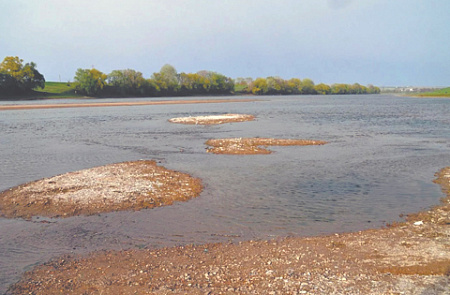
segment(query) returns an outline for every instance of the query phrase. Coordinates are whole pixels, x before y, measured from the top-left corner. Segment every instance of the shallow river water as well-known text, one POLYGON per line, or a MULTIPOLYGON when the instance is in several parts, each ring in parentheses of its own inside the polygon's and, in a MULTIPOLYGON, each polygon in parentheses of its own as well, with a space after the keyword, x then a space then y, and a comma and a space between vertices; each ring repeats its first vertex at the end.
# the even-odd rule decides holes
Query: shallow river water
MULTIPOLYGON (((135 212, 122 212, 48 220, 36 218, 31 221, 0 218, 0 293, 5 292, 8 286, 18 280, 21 274, 35 265, 66 253, 83 253, 104 249, 148 248, 193 243, 221 242, 271 238, 291 235, 300 236, 359 230, 382 226, 389 222, 401 220, 398 214, 418 211, 438 203, 443 194, 438 185, 433 184, 434 173, 450 164, 450 100, 406 98, 381 95, 367 96, 290 96, 262 97, 261 101, 232 103, 21 110, 0 111, 0 191, 23 183, 72 171, 119 162, 153 158, 167 168, 185 172, 202 179, 205 189, 198 198, 171 206, 135 212), (274 154, 246 156, 206 154, 204 143, 208 138, 263 137, 312 139, 329 141, 323 146, 289 147, 270 147, 274 154), (256 115, 256 121, 210 126, 171 124, 167 120, 174 117, 220 114, 241 113, 256 115)), ((53 100, 32 103, 64 103, 81 101, 53 100)), ((0 102, 0 104, 25 104, 30 102, 0 102)), ((133 101, 160 99, 128 99, 133 101)))

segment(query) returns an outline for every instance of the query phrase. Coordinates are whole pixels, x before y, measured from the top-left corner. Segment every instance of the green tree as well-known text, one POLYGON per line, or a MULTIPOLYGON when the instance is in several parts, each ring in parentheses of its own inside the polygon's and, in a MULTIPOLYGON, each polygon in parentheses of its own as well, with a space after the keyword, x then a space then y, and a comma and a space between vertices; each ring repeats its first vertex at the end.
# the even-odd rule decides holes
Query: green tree
POLYGON ((380 92, 380 88, 372 85, 370 83, 367 87, 367 93, 370 94, 379 94, 380 92))
POLYGON ((323 83, 320 83, 314 87, 317 94, 326 95, 331 93, 331 88, 330 86, 323 83))
POLYGON ((45 86, 45 79, 43 75, 36 69, 36 65, 34 62, 23 64, 23 60, 16 56, 16 57, 9 56, 4 58, 4 59, 0 65, 0 89, 8 93, 28 92, 37 87, 44 88, 45 86))
POLYGON ((279 77, 269 77, 267 78, 266 79, 267 85, 268 91, 267 89, 267 94, 284 94, 286 91, 285 81, 279 77))
POLYGON ((268 86, 267 81, 265 78, 257 78, 252 84, 250 88, 252 93, 256 95, 262 95, 267 94, 268 90, 268 86))
POLYGON ((176 70, 172 65, 166 64, 161 68, 159 73, 155 73, 152 75, 152 79, 157 87, 159 92, 163 95, 174 95, 179 88, 179 80, 178 75, 176 70))
POLYGON ((316 94, 314 86, 315 86, 314 83, 311 79, 306 78, 302 80, 302 94, 316 94))
POLYGON ((287 81, 286 92, 289 94, 301 94, 302 84, 301 80, 297 78, 293 78, 287 81))
POLYGON ((77 90, 89 96, 93 96, 99 94, 106 84, 107 75, 98 70, 94 68, 90 69, 83 69, 79 68, 76 73, 75 78, 74 76, 74 81, 78 83, 77 90))
POLYGON ((140 95, 144 94, 147 81, 143 77, 142 73, 131 69, 124 70, 115 70, 110 73, 107 78, 108 85, 112 86, 114 92, 119 93, 123 95, 128 94, 140 95))

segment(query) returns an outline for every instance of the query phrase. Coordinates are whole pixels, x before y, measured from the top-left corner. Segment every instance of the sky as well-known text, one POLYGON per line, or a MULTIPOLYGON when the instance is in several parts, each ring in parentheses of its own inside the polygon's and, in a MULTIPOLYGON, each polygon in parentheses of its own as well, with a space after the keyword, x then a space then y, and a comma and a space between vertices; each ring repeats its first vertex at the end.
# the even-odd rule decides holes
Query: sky
POLYGON ((316 83, 342 83, 383 86, 450 86, 450 0, 210 0, 13 0, 0 0, 0 60, 7 56, 18 56, 26 62, 36 62, 38 71, 49 81, 72 81, 77 69, 95 68, 107 74, 114 70, 131 69, 142 72, 147 79, 167 63, 174 66, 178 72, 193 73, 202 70, 214 71, 232 78, 277 76, 285 79, 296 78, 310 78, 316 83))

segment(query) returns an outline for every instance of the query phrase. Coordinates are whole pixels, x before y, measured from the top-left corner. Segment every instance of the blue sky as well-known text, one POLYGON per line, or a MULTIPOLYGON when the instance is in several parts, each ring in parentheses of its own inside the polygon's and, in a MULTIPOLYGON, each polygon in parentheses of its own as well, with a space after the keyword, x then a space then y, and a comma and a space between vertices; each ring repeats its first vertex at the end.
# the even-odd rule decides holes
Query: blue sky
POLYGON ((279 76, 283 78, 309 78, 318 83, 348 83, 373 84, 379 86, 450 86, 450 0, 199 0, 22 0, 0 0, 0 60, 7 56, 18 56, 28 62, 33 60, 47 81, 72 81, 77 68, 96 68, 108 74, 113 70, 130 68, 141 72, 148 78, 166 63, 173 65, 180 72, 215 71, 233 78, 279 76))

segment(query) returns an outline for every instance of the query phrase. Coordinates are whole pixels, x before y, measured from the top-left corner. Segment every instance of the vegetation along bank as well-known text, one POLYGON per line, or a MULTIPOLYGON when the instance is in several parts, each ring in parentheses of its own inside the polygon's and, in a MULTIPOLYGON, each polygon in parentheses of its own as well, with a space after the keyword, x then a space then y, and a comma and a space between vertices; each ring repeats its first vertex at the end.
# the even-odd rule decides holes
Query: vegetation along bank
POLYGON ((95 68, 87 69, 79 68, 75 73, 74 82, 46 82, 44 76, 37 70, 35 62, 26 63, 18 57, 7 56, 0 65, 0 98, 56 98, 89 96, 90 97, 134 97, 185 96, 246 94, 261 95, 344 94, 376 94, 380 92, 379 88, 372 85, 364 86, 357 83, 351 84, 336 84, 328 85, 321 83, 316 85, 311 79, 292 78, 287 80, 279 77, 239 78, 233 79, 217 72, 203 70, 196 73, 178 73, 173 66, 166 64, 157 72, 153 73, 150 78, 145 78, 141 72, 131 69, 114 70, 108 75, 95 68))

